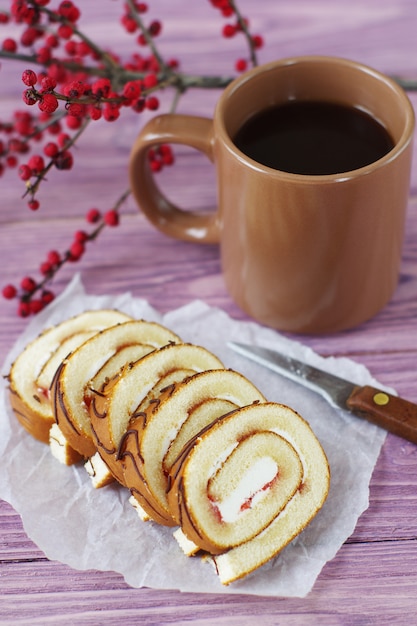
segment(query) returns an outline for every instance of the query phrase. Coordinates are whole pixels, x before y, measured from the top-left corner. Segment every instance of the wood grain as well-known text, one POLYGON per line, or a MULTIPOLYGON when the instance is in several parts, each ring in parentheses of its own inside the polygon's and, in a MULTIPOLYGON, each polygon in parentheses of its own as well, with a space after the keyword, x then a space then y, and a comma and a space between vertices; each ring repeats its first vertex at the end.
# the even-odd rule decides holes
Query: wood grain
MULTIPOLYGON (((264 626, 414 624, 417 607, 417 447, 389 434, 379 457, 370 486, 370 506, 359 520, 355 531, 333 560, 325 566, 311 594, 305 599, 248 597, 236 595, 203 595, 129 588, 118 574, 107 572, 79 572, 47 559, 26 535, 19 516, 8 503, 0 502, 0 624, 154 624, 245 625, 261 619, 264 626)), ((42 210, 32 215, 20 199, 22 188, 12 171, 0 179, 0 256, 2 285, 36 270, 48 248, 65 249, 86 210, 92 206, 107 208, 127 186, 127 163, 132 137, 138 132, 142 121, 128 114, 114 125, 100 123, 82 140, 72 172, 52 175, 41 194, 42 210)), ((417 78, 417 3, 413 0, 351 0, 348 4, 341 0, 266 0, 257 3, 241 0, 242 11, 250 16, 254 31, 262 33, 267 43, 260 56, 262 61, 299 54, 331 54, 359 60, 391 75, 417 78)), ((217 247, 182 243, 168 239, 153 229, 129 199, 120 227, 104 233, 77 267, 89 292, 116 294, 130 289, 163 313, 198 298, 223 309, 238 320, 245 317, 231 301, 223 284, 217 247)), ((366 365, 375 377, 411 401, 417 401, 417 157, 413 169, 400 280, 397 291, 388 306, 373 319, 354 330, 329 336, 299 338, 322 355, 346 355, 366 365)), ((221 20, 208 2, 167 2, 151 1, 152 15, 164 19, 163 51, 180 58, 185 72, 233 74, 234 59, 241 54, 241 41, 220 38, 221 20)), ((187 149, 179 150, 176 166, 165 173, 160 182, 167 194, 185 208, 213 208, 216 203, 214 172, 205 158, 187 149)), ((126 55, 132 42, 114 23, 121 11, 121 2, 101 2, 99 11, 93 2, 77 0, 90 33, 126 55)), ((2 63, 0 74, 0 118, 6 117, 21 101, 20 64, 2 63)), ((15 316, 13 304, 0 300, 0 352, 2 360, 27 323, 15 316)), ((181 104, 181 111, 211 116, 218 95, 217 91, 188 93, 181 104)), ((64 269, 54 284, 58 291, 65 287, 74 267, 64 269)), ((411 94, 412 104, 417 105, 417 95, 411 94)))

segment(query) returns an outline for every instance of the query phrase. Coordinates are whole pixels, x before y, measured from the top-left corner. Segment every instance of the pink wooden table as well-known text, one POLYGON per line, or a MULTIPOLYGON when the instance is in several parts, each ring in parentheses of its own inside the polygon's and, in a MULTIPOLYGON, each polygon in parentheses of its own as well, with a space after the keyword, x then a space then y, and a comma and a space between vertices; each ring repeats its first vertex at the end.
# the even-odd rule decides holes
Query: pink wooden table
MULTIPOLYGON (((371 480, 369 509, 360 517, 356 529, 334 559, 325 566, 310 594, 304 599, 227 595, 204 595, 129 588, 120 575, 111 572, 75 571, 57 562, 50 562, 25 534, 19 516, 7 502, 0 502, 0 624, 211 624, 248 624, 260 619, 264 625, 341 624, 415 624, 417 615, 417 447, 389 434, 385 442, 371 480)), ((250 2, 241 1, 243 12, 251 16, 254 32, 262 32, 267 43, 260 55, 261 62, 298 54, 330 54, 356 59, 394 76, 417 77, 417 3, 413 0, 316 0, 309 2, 303 0, 250 2)), ((39 214, 31 214, 20 200, 21 186, 12 172, 0 179, 0 250, 1 284, 16 281, 21 275, 34 272, 49 248, 65 249, 86 210, 92 206, 108 208, 127 184, 126 166, 131 141, 140 126, 129 117, 115 125, 102 125, 84 137, 76 154, 76 167, 69 173, 51 176, 41 195, 43 206, 39 214)), ((77 268, 90 293, 116 294, 130 289, 163 313, 198 298, 227 311, 235 319, 245 318, 228 297, 221 276, 217 249, 172 241, 152 229, 130 200, 119 227, 103 234, 77 268)), ((400 284, 392 301, 377 317, 355 330, 331 336, 301 338, 321 355, 345 355, 367 366, 377 379, 417 403, 417 162, 415 158, 413 173, 400 284)), ((240 53, 239 41, 220 39, 221 20, 208 2, 151 2, 154 15, 164 18, 164 50, 179 57, 186 72, 231 75, 234 61, 240 53)), ((215 205, 214 174, 204 158, 185 150, 179 152, 176 166, 162 175, 167 193, 184 207, 210 207, 215 205)), ((122 3, 106 1, 99 4, 78 0, 91 33, 123 53, 127 48, 127 37, 114 24, 122 3)), ((20 64, 5 63, 0 69, 0 114, 3 119, 21 100, 20 64)), ((0 353, 3 359, 27 323, 15 315, 13 304, 0 300, 0 353)), ((210 115, 219 92, 200 92, 186 95, 179 110, 210 115)), ((63 289, 72 273, 64 268, 56 282, 57 290, 63 289)), ((417 95, 411 94, 412 103, 417 104, 417 95)), ((0 10, 10 4, 2 0, 0 10)))

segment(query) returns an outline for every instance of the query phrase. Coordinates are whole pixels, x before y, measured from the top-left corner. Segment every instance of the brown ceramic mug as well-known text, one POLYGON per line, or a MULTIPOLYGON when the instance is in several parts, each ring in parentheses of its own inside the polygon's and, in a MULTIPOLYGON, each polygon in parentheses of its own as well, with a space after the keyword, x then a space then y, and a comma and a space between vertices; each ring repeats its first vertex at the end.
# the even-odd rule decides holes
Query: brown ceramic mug
MULTIPOLYGON (((157 228, 172 237, 199 242, 220 243, 222 267, 226 285, 232 297, 243 310, 261 323, 285 331, 300 333, 328 333, 353 327, 373 316, 390 300, 398 281, 410 176, 414 114, 412 106, 404 91, 392 80, 368 67, 346 60, 328 57, 300 57, 270 63, 251 70, 235 80, 223 91, 212 119, 172 114, 157 116, 144 127, 132 149, 130 165, 131 189, 141 209, 157 228), (289 172, 264 165, 245 154, 235 144, 236 135, 248 119, 262 111, 290 101, 329 103, 362 110, 384 126, 392 140, 392 146, 385 155, 366 165, 338 173, 310 174, 289 172), (161 194, 149 168, 147 154, 149 149, 161 143, 182 143, 203 151, 216 166, 218 209, 210 214, 186 211, 177 207, 161 194)), ((318 142, 317 155, 322 151, 318 142)))

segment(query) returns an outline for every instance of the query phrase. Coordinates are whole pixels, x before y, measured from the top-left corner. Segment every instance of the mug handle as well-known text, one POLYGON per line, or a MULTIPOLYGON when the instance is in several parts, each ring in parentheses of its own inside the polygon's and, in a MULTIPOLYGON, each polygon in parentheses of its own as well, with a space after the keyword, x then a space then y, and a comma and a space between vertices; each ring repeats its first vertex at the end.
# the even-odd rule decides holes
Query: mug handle
POLYGON ((130 154, 129 173, 131 190, 138 204, 146 216, 159 230, 173 238, 201 243, 219 243, 219 222, 218 211, 210 213, 186 211, 171 203, 161 192, 154 180, 147 155, 151 148, 164 143, 174 143, 188 145, 202 152, 213 162, 213 121, 208 118, 176 114, 164 114, 151 119, 144 127, 135 141, 130 154))

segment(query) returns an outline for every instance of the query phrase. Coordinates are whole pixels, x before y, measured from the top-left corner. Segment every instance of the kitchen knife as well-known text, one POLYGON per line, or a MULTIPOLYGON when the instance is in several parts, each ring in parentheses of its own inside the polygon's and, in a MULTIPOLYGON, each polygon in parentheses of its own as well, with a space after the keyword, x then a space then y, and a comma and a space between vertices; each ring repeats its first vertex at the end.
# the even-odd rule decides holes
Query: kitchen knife
POLYGON ((399 436, 417 444, 417 405, 404 399, 392 395, 386 392, 368 385, 361 386, 307 364, 291 357, 267 348, 234 342, 227 343, 234 351, 264 366, 314 390, 325 396, 328 401, 337 406, 369 421, 399 436))

